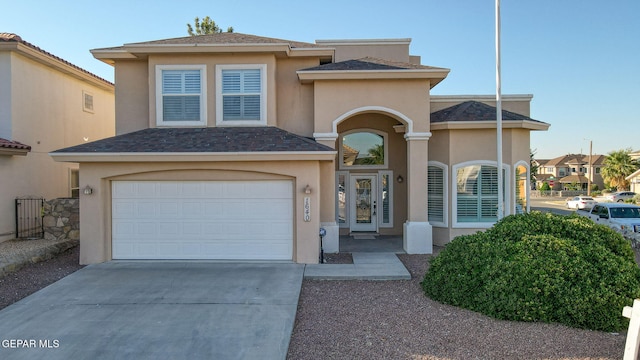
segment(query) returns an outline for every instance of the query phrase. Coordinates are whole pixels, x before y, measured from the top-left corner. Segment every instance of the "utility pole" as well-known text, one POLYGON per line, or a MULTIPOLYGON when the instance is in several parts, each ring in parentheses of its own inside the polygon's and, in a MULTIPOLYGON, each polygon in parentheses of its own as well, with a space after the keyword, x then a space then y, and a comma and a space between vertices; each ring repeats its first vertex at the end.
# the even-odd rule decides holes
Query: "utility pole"
POLYGON ((501 220, 504 216, 504 192, 502 165, 502 153, 503 149, 502 142, 502 105, 501 82, 501 48, 500 44, 501 30, 500 7, 500 0, 496 0, 495 5, 495 21, 496 61, 496 113, 497 117, 496 121, 497 135, 497 163, 498 197, 498 207, 497 220, 501 220))
POLYGON ((591 194, 592 170, 593 172, 592 163, 592 140, 588 140, 590 141, 589 153, 588 168, 588 184, 587 195, 590 196, 591 194))

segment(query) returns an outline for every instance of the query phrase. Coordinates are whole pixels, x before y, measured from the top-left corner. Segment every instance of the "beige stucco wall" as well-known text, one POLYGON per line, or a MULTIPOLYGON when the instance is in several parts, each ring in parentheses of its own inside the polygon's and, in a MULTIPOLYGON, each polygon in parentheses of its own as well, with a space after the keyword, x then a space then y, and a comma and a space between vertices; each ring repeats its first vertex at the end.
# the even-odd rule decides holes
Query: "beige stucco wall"
POLYGON ((221 54, 216 56, 204 55, 163 55, 149 56, 148 65, 149 86, 148 90, 149 106, 149 127, 156 127, 156 65, 187 64, 202 64, 206 65, 206 87, 207 97, 206 101, 207 113, 207 126, 211 127, 216 126, 216 65, 241 64, 266 64, 266 74, 267 100, 266 107, 267 125, 273 126, 277 126, 276 107, 276 98, 275 94, 276 84, 275 78, 276 60, 275 56, 271 54, 255 54, 225 55, 221 54))
POLYGON ((116 95, 116 129, 118 135, 150 127, 156 127, 156 65, 181 65, 185 64, 206 65, 206 90, 207 126, 216 126, 216 65, 241 64, 266 64, 267 104, 267 125, 278 127, 303 136, 311 136, 313 132, 313 84, 301 84, 296 75, 297 70, 313 67, 319 64, 318 59, 313 57, 279 58, 269 54, 248 54, 188 55, 173 54, 151 56, 145 61, 116 60, 115 73, 117 86, 116 95))
POLYGON ((248 180, 289 179, 293 181, 294 197, 294 228, 293 261, 300 263, 317 263, 319 253, 318 230, 320 226, 320 199, 335 196, 323 194, 320 182, 320 169, 327 166, 318 161, 267 161, 263 162, 169 162, 147 163, 81 163, 82 184, 91 186, 95 191, 90 195, 81 194, 80 210, 81 214, 80 263, 84 264, 97 263, 111 260, 111 181, 122 180, 248 180), (303 220, 303 199, 306 195, 311 198, 311 221, 307 222, 303 220), (307 195, 303 192, 307 184, 311 187, 312 193, 307 195))
POLYGON ((329 46, 335 48, 335 57, 334 61, 337 62, 354 59, 359 59, 365 57, 373 57, 392 61, 410 63, 409 49, 410 39, 390 39, 388 40, 317 40, 316 43, 325 46, 329 46))
POLYGON ((369 112, 368 108, 376 107, 382 109, 378 111, 393 116, 394 112, 400 113, 412 122, 414 132, 428 132, 430 108, 428 97, 430 84, 428 80, 345 80, 341 81, 331 80, 315 81, 314 92, 314 133, 331 133, 333 122, 348 113, 360 109, 369 112))
POLYGON ((296 71, 302 69, 314 67, 319 65, 318 59, 314 58, 277 58, 276 83, 277 126, 283 129, 299 135, 311 137, 313 133, 313 125, 314 89, 313 84, 302 84, 297 77, 296 71))
POLYGON ((116 134, 120 135, 148 128, 150 123, 149 88, 149 76, 148 65, 146 61, 128 61, 124 60, 116 62, 115 71, 115 82, 117 85, 115 91, 115 102, 116 134))
POLYGON ((9 88, 10 101, 6 101, 4 89, 2 95, 3 108, 7 103, 10 109, 4 108, 0 121, 4 130, 2 137, 30 145, 33 149, 25 156, 0 156, 0 236, 0 240, 12 239, 15 229, 14 198, 18 196, 31 195, 43 196, 47 199, 70 196, 69 183, 70 169, 77 168, 77 164, 57 163, 47 154, 55 150, 95 140, 114 135, 114 94, 88 82, 75 78, 16 53, 1 53, 3 89, 9 88), (93 95, 94 105, 94 113, 83 112, 83 91, 87 91, 93 95))
MULTIPOLYGON (((448 184, 449 188, 448 199, 449 206, 447 215, 448 219, 448 227, 433 226, 433 244, 444 245, 458 235, 471 234, 484 229, 476 228, 453 228, 453 194, 456 190, 452 183, 454 178, 453 167, 458 164, 470 161, 496 161, 497 154, 496 135, 496 129, 457 130, 435 130, 429 142, 429 160, 448 164, 448 184)), ((507 174, 511 193, 515 192, 515 166, 520 162, 529 163, 529 153, 530 143, 528 129, 503 129, 503 163, 509 165, 507 174)), ((511 213, 516 200, 511 196, 509 205, 505 212, 511 213)))

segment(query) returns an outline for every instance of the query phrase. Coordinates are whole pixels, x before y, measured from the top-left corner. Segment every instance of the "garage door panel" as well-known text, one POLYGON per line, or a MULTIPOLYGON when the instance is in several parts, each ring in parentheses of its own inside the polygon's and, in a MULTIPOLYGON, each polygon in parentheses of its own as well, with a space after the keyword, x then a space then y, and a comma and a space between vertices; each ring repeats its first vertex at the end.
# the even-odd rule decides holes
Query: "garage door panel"
POLYGON ((113 244, 112 253, 114 259, 255 259, 291 260, 293 244, 293 191, 291 181, 188 181, 180 182, 114 181, 112 187, 113 244))

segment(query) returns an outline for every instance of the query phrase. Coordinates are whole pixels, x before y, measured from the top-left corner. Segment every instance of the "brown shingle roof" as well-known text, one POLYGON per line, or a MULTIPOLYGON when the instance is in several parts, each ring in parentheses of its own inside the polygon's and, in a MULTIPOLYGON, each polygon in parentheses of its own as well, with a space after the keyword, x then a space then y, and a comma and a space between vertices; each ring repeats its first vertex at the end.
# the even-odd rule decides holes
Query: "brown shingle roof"
POLYGON ((241 152, 322 152, 335 150, 310 139, 294 134, 275 127, 209 127, 205 128, 150 128, 97 141, 54 151, 53 153, 169 153, 189 152, 216 153, 241 152))
MULTIPOLYGON (((550 160, 544 165, 550 167, 552 166, 556 167, 571 164, 589 164, 589 155, 577 154, 567 154, 550 160)), ((599 165, 603 165, 606 158, 606 155, 599 155, 593 154, 591 161, 593 166, 599 165)))
MULTIPOLYGON (((431 123, 458 121, 496 121, 496 107, 491 106, 477 101, 468 101, 437 111, 431 114, 431 123)), ((511 112, 506 110, 502 110, 502 119, 508 121, 521 121, 525 120, 542 123, 542 122, 523 115, 511 112)))
POLYGON ((348 60, 335 63, 331 63, 301 70, 301 72, 306 71, 353 71, 376 70, 413 70, 436 69, 440 68, 415 64, 400 62, 395 62, 377 58, 369 57, 358 59, 348 60))
POLYGON ((570 175, 559 179, 560 183, 580 183, 580 184, 584 183, 588 183, 588 178, 582 175, 570 175))
POLYGON ((29 151, 31 150, 31 146, 15 141, 8 140, 3 138, 0 138, 0 148, 5 148, 21 150, 25 150, 29 151))
POLYGON ((113 86, 113 83, 90 72, 63 59, 36 46, 22 39, 19 35, 11 33, 0 33, 0 43, 5 42, 13 42, 22 44, 35 50, 49 57, 59 61, 94 78, 113 86))
POLYGON ((258 36, 248 34, 221 32, 223 33, 218 33, 166 39, 144 42, 126 44, 126 46, 147 45, 174 45, 197 44, 240 44, 244 45, 255 44, 289 44, 293 48, 327 48, 325 46, 309 43, 258 36))

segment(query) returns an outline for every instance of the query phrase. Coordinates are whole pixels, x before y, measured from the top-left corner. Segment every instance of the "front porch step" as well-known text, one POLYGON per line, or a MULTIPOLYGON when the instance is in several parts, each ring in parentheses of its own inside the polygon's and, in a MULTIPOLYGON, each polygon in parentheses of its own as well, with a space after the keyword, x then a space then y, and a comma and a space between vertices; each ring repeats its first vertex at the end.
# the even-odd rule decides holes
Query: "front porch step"
POLYGON ((353 264, 309 264, 305 266, 304 276, 306 279, 319 280, 406 280, 411 279, 411 275, 406 268, 394 253, 368 253, 352 252, 353 264))

